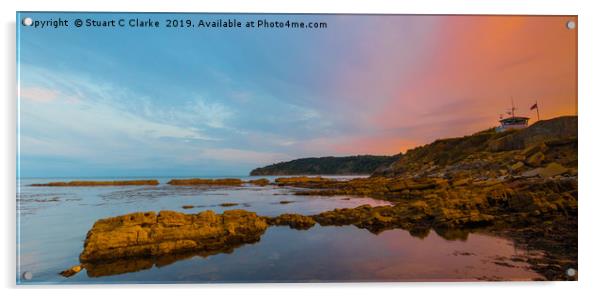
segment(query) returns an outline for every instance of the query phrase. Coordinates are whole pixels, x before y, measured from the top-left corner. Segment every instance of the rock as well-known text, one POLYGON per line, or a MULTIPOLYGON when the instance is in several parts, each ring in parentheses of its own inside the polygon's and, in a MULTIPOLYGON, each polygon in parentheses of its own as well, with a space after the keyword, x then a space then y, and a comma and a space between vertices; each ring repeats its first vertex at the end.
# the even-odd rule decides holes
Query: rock
POLYGON ((190 209, 195 207, 192 205, 183 205, 182 208, 185 209, 190 209))
POLYGON ((233 178, 219 179, 206 179, 194 178, 192 179, 173 179, 168 182, 168 184, 178 186, 182 185, 185 186, 197 185, 218 186, 242 186, 242 180, 233 178))
POLYGON ((500 184, 501 182, 502 184, 502 180, 495 178, 497 179, 488 179, 480 181, 474 183, 474 185, 485 187, 488 187, 500 184))
POLYGON ((532 196, 524 193, 519 193, 515 195, 510 195, 508 198, 508 204, 511 209, 517 211, 525 212, 529 212, 533 211, 535 207, 534 202, 534 200, 532 196))
POLYGON ((336 209, 329 211, 323 212, 317 215, 313 215, 313 219, 321 225, 324 226, 328 226, 332 225, 337 226, 347 225, 360 223, 364 219, 369 218, 371 213, 373 209, 370 205, 362 205, 352 209, 345 208, 343 209, 336 209))
POLYGON ((522 151, 521 154, 525 155, 526 156, 530 156, 536 153, 540 152, 545 153, 548 149, 547 145, 546 144, 542 142, 534 145, 532 145, 522 151))
POLYGON ((296 214, 283 214, 273 218, 268 218, 267 222, 271 225, 287 225, 291 228, 296 229, 301 229, 303 230, 308 229, 314 226, 316 222, 312 217, 296 214))
POLYGON ((125 180, 121 181, 81 181, 59 182, 54 182, 42 184, 31 184, 31 186, 35 186, 40 187, 44 186, 49 187, 69 187, 92 186, 129 186, 152 185, 157 185, 160 183, 156 180, 125 180))
POLYGON ((533 170, 526 171, 521 174, 522 177, 526 177, 528 178, 532 177, 539 176, 539 172, 541 168, 537 168, 535 169, 531 169, 533 170))
POLYGON ((59 274, 65 277, 70 277, 80 272, 82 268, 82 266, 81 265, 77 265, 70 268, 60 272, 59 274))
POLYGON ((275 183, 280 186, 294 186, 312 184, 317 184, 329 182, 334 181, 334 180, 326 178, 318 177, 297 176, 299 177, 287 177, 279 178, 275 179, 275 183))
POLYGON ((517 172, 522 169, 524 168, 524 163, 519 161, 519 162, 516 163, 511 166, 510 168, 513 172, 517 172))
POLYGON ((219 205, 219 206, 224 207, 230 207, 240 205, 237 203, 222 203, 220 204, 219 205))
POLYGON ((536 167, 541 165, 541 164, 545 159, 545 155, 540 151, 536 153, 535 153, 528 158, 526 162, 529 166, 536 167))
POLYGON ((264 178, 260 178, 262 179, 249 180, 248 183, 258 186, 265 186, 269 184, 270 183, 268 179, 264 178))
POLYGON ((454 187, 463 186, 468 184, 472 182, 472 178, 462 178, 464 179, 459 179, 452 182, 452 184, 454 187))
POLYGON ((84 249, 80 256, 80 261, 84 263, 123 258, 142 257, 147 257, 192 251, 207 251, 223 249, 233 245, 258 241, 261 236, 268 226, 265 219, 245 210, 231 210, 219 215, 211 211, 206 211, 195 214, 185 214, 172 211, 161 211, 157 216, 154 212, 136 213, 121 216, 98 220, 89 231, 84 244, 84 249))
POLYGON ((539 175, 544 178, 551 177, 559 175, 566 173, 568 169, 557 163, 553 162, 551 163, 550 163, 544 168, 539 171, 539 175))
POLYGON ((570 170, 557 163, 554 162, 550 163, 545 167, 541 167, 531 170, 527 171, 522 174, 523 177, 532 177, 539 176, 543 178, 546 178, 555 176, 563 174, 569 171, 570 170))
POLYGON ((403 180, 393 180, 393 181, 387 184, 386 186, 388 190, 389 191, 393 192, 397 192, 402 191, 408 189, 408 183, 403 180))
POLYGON ((513 156, 513 158, 514 160, 519 161, 524 161, 526 160, 526 156, 524 154, 520 153, 513 156))
POLYGON ((422 190, 433 189, 439 187, 444 187, 448 185, 448 184, 447 180, 438 178, 433 178, 435 179, 431 179, 419 180, 420 179, 406 180, 405 182, 406 186, 405 189, 414 190, 422 190))

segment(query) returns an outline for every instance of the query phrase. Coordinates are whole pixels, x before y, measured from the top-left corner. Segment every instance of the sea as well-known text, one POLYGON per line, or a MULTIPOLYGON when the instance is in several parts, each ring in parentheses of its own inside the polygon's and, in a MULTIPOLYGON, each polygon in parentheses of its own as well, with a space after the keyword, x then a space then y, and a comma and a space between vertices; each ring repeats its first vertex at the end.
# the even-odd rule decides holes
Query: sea
MULTIPOLYGON (((173 186, 166 184, 172 177, 146 177, 128 178, 113 177, 99 180, 159 179, 159 186, 88 187, 32 187, 31 184, 57 181, 88 180, 84 178, 23 178, 19 180, 17 199, 17 283, 22 284, 162 283, 316 282, 387 282, 410 281, 530 280, 543 278, 530 268, 525 259, 542 255, 541 251, 527 249, 516 244, 512 240, 473 230, 459 236, 438 233, 434 230, 418 236, 401 229, 384 231, 377 234, 354 226, 315 226, 307 230, 296 230, 285 226, 269 227, 258 242, 240 246, 224 252, 177 255, 168 259, 127 260, 116 263, 107 263, 102 272, 84 270, 69 278, 61 276, 59 272, 77 264, 87 232, 98 219, 126 214, 131 212, 173 210, 191 214, 211 209, 219 214, 228 209, 244 209, 265 216, 274 216, 284 213, 315 214, 337 208, 351 208, 366 204, 374 206, 391 204, 390 202, 369 197, 345 196, 299 196, 293 194, 297 189, 288 187, 243 185, 239 187, 173 186), (224 207, 222 203, 238 203, 234 206, 224 207), (192 209, 183 209, 182 205, 194 205, 192 209)), ((348 176, 330 176, 342 180, 356 177, 348 176)), ((224 176, 248 180, 256 177, 224 176)))

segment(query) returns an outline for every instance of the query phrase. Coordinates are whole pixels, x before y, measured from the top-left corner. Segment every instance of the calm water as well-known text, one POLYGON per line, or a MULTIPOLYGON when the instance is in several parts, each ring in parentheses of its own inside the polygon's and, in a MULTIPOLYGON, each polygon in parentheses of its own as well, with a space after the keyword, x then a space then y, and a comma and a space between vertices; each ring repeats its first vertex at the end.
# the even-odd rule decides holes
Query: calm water
POLYGON ((241 246, 227 253, 211 255, 192 254, 151 261, 124 261, 104 267, 104 273, 81 272, 70 278, 63 278, 58 272, 77 264, 86 233, 97 219, 139 211, 176 210, 187 213, 194 213, 210 209, 220 213, 228 209, 242 208, 262 215, 273 216, 283 213, 315 214, 336 208, 354 207, 364 204, 385 205, 389 202, 374 199, 343 196, 332 197, 294 196, 291 188, 245 186, 241 187, 185 187, 164 185, 170 179, 164 178, 159 186, 115 187, 30 187, 29 184, 56 181, 45 179, 23 179, 18 204, 18 260, 17 279, 24 272, 31 272, 33 279, 21 283, 97 283, 236 282, 357 281, 474 280, 479 279, 508 280, 527 280, 541 277, 527 267, 524 261, 525 256, 539 253, 516 248, 509 240, 475 232, 459 240, 447 240, 433 231, 421 238, 412 236, 406 230, 389 230, 377 235, 353 226, 337 227, 314 227, 305 231, 294 230, 287 227, 269 227, 258 243, 241 246), (240 203, 233 207, 219 207, 219 203, 240 203), (182 205, 195 205, 194 209, 181 209, 182 205), (293 201, 285 205, 280 201, 293 201))

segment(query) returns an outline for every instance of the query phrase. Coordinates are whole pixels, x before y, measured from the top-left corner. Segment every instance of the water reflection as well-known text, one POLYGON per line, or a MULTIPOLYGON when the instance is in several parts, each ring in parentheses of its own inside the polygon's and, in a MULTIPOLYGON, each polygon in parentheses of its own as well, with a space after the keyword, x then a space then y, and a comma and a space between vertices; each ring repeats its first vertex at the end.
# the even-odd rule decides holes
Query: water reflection
MULTIPOLYGON (((518 259, 526 252, 507 240, 485 235, 476 230, 432 230, 426 225, 413 225, 406 230, 362 229, 355 226, 327 227, 317 226, 305 231, 293 230, 288 227, 270 227, 257 242, 210 253, 183 254, 157 258, 123 260, 110 263, 85 264, 86 273, 81 272, 69 278, 64 278, 56 273, 76 264, 87 232, 97 219, 141 211, 177 210, 186 213, 195 213, 209 209, 221 214, 224 210, 241 207, 264 216, 277 216, 284 213, 315 214, 338 208, 353 208, 363 204, 385 205, 390 203, 381 200, 345 196, 327 197, 293 195, 290 189, 248 186, 237 188, 212 188, 163 186, 151 187, 51 188, 23 186, 17 204, 20 213, 18 246, 20 271, 31 271, 35 277, 30 282, 45 283, 120 283, 179 282, 328 281, 363 281, 459 279, 463 280, 488 279, 532 279, 540 276, 526 268, 526 262, 500 261, 495 258, 518 259), (221 207, 222 203, 240 203, 237 207, 221 207), (513 267, 498 265, 493 261, 510 263, 513 267), (182 209, 182 205, 194 205, 193 209, 182 209)), ((22 184, 51 182, 53 180, 34 180, 22 184)))
POLYGON ((468 239, 468 235, 472 232, 468 229, 459 229, 439 228, 435 228, 434 231, 441 237, 447 240, 458 240, 465 241, 468 239))
MULTIPOLYGON (((161 268, 172 264, 178 261, 185 260, 195 257, 207 258, 207 257, 220 254, 229 254, 233 253, 235 249, 246 244, 253 244, 254 242, 247 242, 223 248, 218 250, 197 252, 193 252, 165 255, 149 258, 135 258, 121 259, 113 261, 92 263, 85 263, 83 265, 86 270, 88 277, 99 277, 124 274, 134 272, 150 269, 154 267, 161 268)), ((258 242, 261 239, 257 238, 255 242, 258 242)))
MULTIPOLYGON (((212 256, 236 253, 237 249, 249 244, 255 244, 260 242, 261 236, 248 242, 230 246, 219 250, 181 253, 156 257, 122 259, 113 261, 83 264, 87 272, 87 276, 94 278, 125 274, 169 266, 177 262, 197 258, 205 259, 212 256)), ((409 230, 395 229, 373 231, 367 230, 372 234, 377 235, 365 244, 379 243, 379 239, 383 239, 387 244, 396 245, 404 238, 391 238, 386 231, 404 232, 414 238, 423 239, 436 237, 442 239, 446 242, 455 241, 464 242, 468 240, 470 234, 479 230, 439 229, 432 229, 436 235, 432 235, 430 228, 414 228, 409 230)), ((520 268, 526 271, 525 265, 517 266, 510 261, 526 263, 526 258, 515 255, 511 256, 489 256, 489 260, 482 260, 479 266, 484 267, 488 263, 495 267, 495 265, 502 266, 508 269, 520 268)), ((358 232, 362 232, 356 227, 346 226, 330 227, 322 227, 317 225, 309 230, 319 234, 319 229, 339 230, 342 234, 346 233, 358 232)), ((409 250, 425 248, 420 243, 414 240, 405 240, 405 246, 398 251, 403 253, 409 250)), ((452 250, 447 256, 478 256, 475 252, 460 250, 452 250)), ((291 231, 302 237, 308 235, 302 231, 291 231)), ((391 261, 399 261, 399 256, 391 256, 391 261)), ((496 244, 496 238, 492 237, 491 248, 496 244)), ((424 263, 426 269, 433 263, 424 263)), ((364 263, 370 268, 373 263, 364 263)), ((298 270, 303 270, 309 267, 299 267, 298 270)), ((483 276, 483 279, 493 278, 489 276, 483 276)), ((366 275, 370 275, 370 269, 368 269, 366 275)), ((269 227, 278 229, 283 227, 269 227)), ((263 263, 256 263, 259 267, 263 263)), ((517 276, 523 275, 520 272, 517 276)), ((291 232, 291 236, 296 235, 291 232)))

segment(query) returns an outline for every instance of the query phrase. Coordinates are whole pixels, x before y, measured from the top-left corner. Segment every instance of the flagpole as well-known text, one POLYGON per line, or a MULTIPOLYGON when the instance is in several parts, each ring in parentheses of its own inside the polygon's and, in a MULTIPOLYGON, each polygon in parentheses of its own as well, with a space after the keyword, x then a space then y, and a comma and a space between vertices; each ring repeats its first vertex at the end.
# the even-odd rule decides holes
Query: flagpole
POLYGON ((540 121, 539 106, 537 100, 536 101, 536 107, 537 111, 538 121, 540 121))

